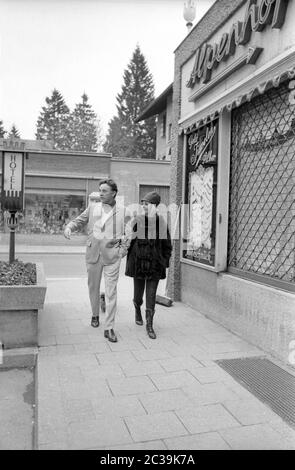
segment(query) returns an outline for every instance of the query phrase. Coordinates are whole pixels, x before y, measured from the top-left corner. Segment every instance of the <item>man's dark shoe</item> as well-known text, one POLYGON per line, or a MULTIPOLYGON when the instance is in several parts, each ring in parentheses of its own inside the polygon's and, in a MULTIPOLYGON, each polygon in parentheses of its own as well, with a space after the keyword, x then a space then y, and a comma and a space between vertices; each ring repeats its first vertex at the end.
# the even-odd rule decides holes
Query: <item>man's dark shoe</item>
POLYGON ((109 329, 111 330, 105 330, 104 333, 104 337, 106 338, 111 342, 118 342, 117 337, 113 329, 109 329))
POLYGON ((91 326, 95 328, 99 327, 99 316, 92 316, 91 322, 91 326))

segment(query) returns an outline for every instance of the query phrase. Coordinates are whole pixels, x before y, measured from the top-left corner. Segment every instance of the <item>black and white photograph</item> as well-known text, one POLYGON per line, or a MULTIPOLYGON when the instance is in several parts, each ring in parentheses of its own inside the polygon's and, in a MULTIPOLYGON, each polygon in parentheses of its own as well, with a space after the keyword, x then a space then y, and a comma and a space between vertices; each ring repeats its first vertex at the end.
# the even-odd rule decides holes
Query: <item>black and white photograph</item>
POLYGON ((207 466, 213 457, 226 461, 238 451, 288 451, 295 448, 295 0, 0 0, 0 451, 64 451, 94 451, 84 456, 97 465, 118 465, 134 469, 140 465, 207 466))

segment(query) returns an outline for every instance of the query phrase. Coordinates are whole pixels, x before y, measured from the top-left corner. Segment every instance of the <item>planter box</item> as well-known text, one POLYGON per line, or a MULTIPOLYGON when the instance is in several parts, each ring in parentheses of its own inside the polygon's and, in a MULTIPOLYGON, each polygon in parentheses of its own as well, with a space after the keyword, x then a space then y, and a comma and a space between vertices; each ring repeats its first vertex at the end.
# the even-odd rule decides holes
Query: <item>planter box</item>
POLYGON ((32 346, 38 346, 38 310, 43 308, 46 292, 46 280, 42 263, 36 263, 37 279, 36 285, 32 285, 0 286, 0 341, 5 349, 32 346))

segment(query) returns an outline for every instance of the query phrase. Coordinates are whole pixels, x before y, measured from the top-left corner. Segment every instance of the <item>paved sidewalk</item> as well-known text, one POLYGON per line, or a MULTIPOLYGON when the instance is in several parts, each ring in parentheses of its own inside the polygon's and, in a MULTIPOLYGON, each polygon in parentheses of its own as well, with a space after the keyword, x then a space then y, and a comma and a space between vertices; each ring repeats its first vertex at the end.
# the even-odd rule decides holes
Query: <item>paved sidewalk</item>
POLYGON ((103 324, 97 330, 89 326, 90 316, 86 279, 54 281, 49 280, 45 309, 40 314, 38 373, 38 449, 45 449, 187 449, 295 449, 295 431, 218 366, 213 360, 222 358, 264 355, 262 351, 239 338, 194 310, 178 302, 169 308, 158 305, 155 317, 156 340, 148 339, 144 327, 135 326, 132 301, 132 279, 121 276, 119 286, 119 309, 115 328, 119 341, 114 344, 103 338, 103 324))
POLYGON ((0 414, 1 418, 0 427, 0 450, 32 450, 34 447, 34 435, 33 431, 34 423, 34 374, 32 368, 22 368, 0 369, 0 414))

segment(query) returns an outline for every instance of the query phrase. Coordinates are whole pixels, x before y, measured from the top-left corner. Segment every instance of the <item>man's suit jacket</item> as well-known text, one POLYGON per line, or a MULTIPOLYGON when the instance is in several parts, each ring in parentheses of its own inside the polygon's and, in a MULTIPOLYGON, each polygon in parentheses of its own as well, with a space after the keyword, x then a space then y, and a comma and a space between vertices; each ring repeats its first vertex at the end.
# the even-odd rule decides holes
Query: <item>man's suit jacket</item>
POLYGON ((107 265, 115 263, 121 257, 125 256, 130 242, 129 237, 125 235, 126 224, 131 220, 125 207, 116 204, 108 215, 106 220, 102 223, 102 202, 97 202, 88 205, 87 209, 67 225, 72 231, 79 230, 86 225, 88 235, 86 253, 86 262, 90 264, 95 264, 102 255, 103 263, 107 265))

